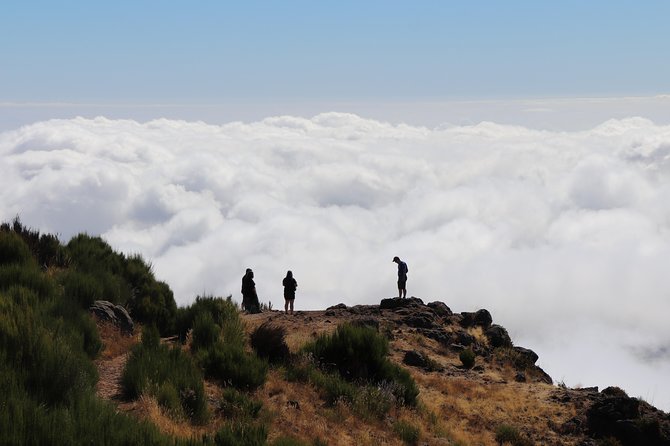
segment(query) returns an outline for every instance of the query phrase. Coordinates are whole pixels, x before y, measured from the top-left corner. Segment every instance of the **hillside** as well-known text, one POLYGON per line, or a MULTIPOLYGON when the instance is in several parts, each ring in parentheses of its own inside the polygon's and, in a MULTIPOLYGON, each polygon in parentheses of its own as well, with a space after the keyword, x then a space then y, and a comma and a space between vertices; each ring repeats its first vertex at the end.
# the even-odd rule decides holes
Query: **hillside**
POLYGON ((168 284, 156 280, 149 265, 141 257, 118 254, 101 238, 80 234, 63 246, 57 237, 25 228, 18 221, 0 226, 0 444, 301 445, 574 445, 670 445, 670 416, 616 388, 569 389, 557 384, 536 365, 537 353, 513 344, 505 328, 495 324, 488 310, 455 313, 443 302, 424 303, 421 299, 382 299, 378 305, 336 306, 320 311, 242 313, 233 299, 199 295, 188 307, 177 307, 168 284))
MULTIPOLYGON (((406 443, 395 427, 400 421, 418 430, 417 444, 442 445, 494 445, 507 434, 511 444, 571 445, 608 444, 668 444, 670 417, 645 403, 628 397, 620 390, 612 388, 599 392, 596 388, 574 389, 553 385, 549 376, 536 366, 533 352, 522 348, 513 348, 504 328, 494 325, 486 309, 471 313, 453 314, 445 304, 439 302, 426 305, 418 298, 404 300, 392 299, 382 300, 381 305, 337 306, 321 311, 299 311, 291 316, 275 310, 242 316, 248 335, 265 323, 285 329, 287 344, 291 352, 298 353, 304 345, 320 335, 332 333, 339 324, 352 323, 373 327, 390 339, 390 359, 407 368, 419 387, 420 404, 415 408, 398 407, 379 420, 364 420, 346 403, 327 404, 316 387, 286 380, 284 367, 271 368, 266 384, 253 394, 269 412, 269 439, 292 438, 304 440, 306 445, 317 439, 327 445, 401 445, 406 443), (477 354, 474 368, 465 368, 459 358, 466 344, 477 354), (603 413, 588 412, 596 404, 604 405, 603 413), (634 414, 626 422, 626 412, 634 414)), ((149 419, 170 434, 189 436, 215 431, 223 420, 215 420, 207 427, 175 423, 163 414, 153 401, 141 401, 130 405, 119 402, 119 408, 149 419)), ((118 358, 126 353, 122 350, 98 363, 102 375, 111 368, 118 366, 118 358)), ((206 385, 211 402, 223 391, 214 381, 206 385)), ((111 346, 119 346, 117 337, 108 339, 111 346)), ((98 395, 109 397, 100 387, 98 395)))

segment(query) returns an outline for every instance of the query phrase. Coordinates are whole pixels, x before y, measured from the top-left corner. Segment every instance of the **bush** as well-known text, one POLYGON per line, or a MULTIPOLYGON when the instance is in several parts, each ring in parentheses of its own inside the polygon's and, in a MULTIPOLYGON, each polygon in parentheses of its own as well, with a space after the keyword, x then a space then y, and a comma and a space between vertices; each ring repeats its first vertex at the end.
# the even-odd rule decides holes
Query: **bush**
POLYGON ((420 433, 419 428, 404 420, 399 420, 394 423, 393 428, 394 431, 403 442, 407 445, 417 445, 419 440, 420 433))
POLYGON ((253 355, 246 354, 241 346, 220 342, 218 342, 208 349, 199 351, 198 356, 207 376, 219 380, 222 384, 245 390, 254 390, 263 385, 266 379, 268 367, 267 362, 253 355))
POLYGON ((267 437, 267 429, 265 425, 235 421, 225 423, 215 436, 215 441, 217 445, 230 446, 265 446, 267 437))
POLYGON ((219 409, 227 418, 242 419, 254 419, 258 418, 262 405, 261 401, 254 400, 245 394, 233 388, 226 388, 222 394, 222 398, 219 403, 219 409))
POLYGON ((516 427, 506 424, 502 424, 496 429, 495 438, 499 445, 503 445, 505 443, 509 443, 513 446, 532 446, 533 443, 528 439, 522 436, 518 429, 516 427))
POLYGON ((459 359, 460 359, 464 367, 468 368, 469 369, 473 367, 475 363, 475 355, 474 353, 471 349, 467 348, 469 349, 462 350, 459 355, 459 359))
POLYGON ((71 270, 65 275, 62 283, 63 287, 63 294, 64 298, 74 301, 82 308, 88 309, 92 305, 94 301, 102 299, 103 295, 103 290, 101 284, 93 276, 73 270, 71 270))
POLYGON ((19 235, 13 232, 0 231, 0 265, 25 265, 34 263, 32 255, 29 248, 19 235))
POLYGON ((202 312, 197 315, 193 324, 191 350, 196 351, 202 349, 208 349, 215 345, 220 338, 221 329, 214 321, 210 313, 202 312))
POLYGON ((177 331, 183 343, 189 330, 194 327, 195 320, 202 314, 206 314, 210 315, 213 321, 222 329, 221 336, 225 342, 240 345, 244 345, 244 333, 242 323, 239 317, 238 309, 231 296, 225 298, 209 296, 198 296, 193 304, 187 307, 178 309, 176 316, 177 331))
POLYGON ((165 403, 167 409, 175 410, 174 392, 178 394, 181 408, 188 417, 195 421, 202 422, 207 418, 206 400, 201 372, 188 355, 184 354, 179 347, 171 348, 161 344, 156 328, 147 328, 143 333, 142 342, 134 347, 124 369, 122 376, 122 385, 127 398, 135 398, 146 392, 155 396, 161 402, 165 403))
POLYGON ((415 405, 419 391, 415 383, 407 371, 390 362, 387 357, 388 353, 388 341, 371 327, 344 324, 337 327, 336 331, 331 335, 325 334, 320 336, 311 344, 306 347, 320 363, 324 367, 334 367, 342 377, 350 381, 373 383, 379 385, 387 385, 394 389, 394 393, 400 404, 415 405))
POLYGON ((24 266, 16 264, 10 265, 0 265, 0 290, 6 290, 14 286, 19 286, 24 287, 33 291, 39 296, 40 300, 48 300, 55 297, 56 289, 55 285, 51 279, 44 274, 35 266, 24 266))
POLYGON ((250 336, 251 345, 258 356, 266 359, 271 363, 280 363, 284 362, 289 358, 290 354, 288 347, 285 340, 286 332, 285 327, 273 326, 266 322, 255 329, 250 336))

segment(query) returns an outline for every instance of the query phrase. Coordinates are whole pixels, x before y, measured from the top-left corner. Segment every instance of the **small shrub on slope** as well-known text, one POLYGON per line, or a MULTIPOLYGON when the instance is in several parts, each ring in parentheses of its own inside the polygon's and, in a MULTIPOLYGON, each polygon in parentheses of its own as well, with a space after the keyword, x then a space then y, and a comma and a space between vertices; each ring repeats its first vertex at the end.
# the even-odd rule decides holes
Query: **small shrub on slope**
POLYGON ((285 361, 289 358, 290 354, 285 338, 286 334, 285 328, 280 326, 272 326, 266 322, 255 329, 250 336, 251 345, 257 355, 268 360, 271 363, 281 363, 285 361))
POLYGON ((365 382, 380 385, 384 384, 389 386, 398 400, 401 404, 415 405, 419 391, 415 383, 407 371, 390 362, 387 357, 389 351, 388 346, 388 341, 373 328, 365 326, 356 326, 349 324, 344 324, 337 327, 336 331, 331 335, 325 334, 320 336, 305 348, 319 361, 322 366, 335 368, 343 378, 355 382, 365 382))
POLYGON ((142 342, 134 348, 126 364, 122 377, 122 384, 127 397, 136 398, 145 392, 155 395, 159 401, 165 404, 167 409, 179 412, 180 407, 174 407, 174 393, 178 393, 182 412, 195 421, 203 421, 207 418, 206 402, 201 372, 189 356, 183 353, 179 347, 171 348, 160 344, 159 334, 155 327, 148 327, 143 331, 142 342))
POLYGON ((459 357, 464 367, 468 368, 469 369, 473 367, 475 363, 475 356, 474 352, 470 349, 465 349, 460 352, 459 357))

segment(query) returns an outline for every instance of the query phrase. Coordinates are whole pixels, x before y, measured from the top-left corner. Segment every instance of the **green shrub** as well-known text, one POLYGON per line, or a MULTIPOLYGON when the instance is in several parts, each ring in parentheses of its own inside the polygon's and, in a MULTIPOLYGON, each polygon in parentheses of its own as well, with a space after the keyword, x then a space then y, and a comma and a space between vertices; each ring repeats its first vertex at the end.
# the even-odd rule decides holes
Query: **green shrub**
POLYGON ((267 427, 263 424, 251 423, 239 421, 232 421, 226 423, 217 433, 215 437, 215 441, 217 445, 230 446, 262 446, 266 444, 267 434, 267 427))
POLYGON ((393 428, 394 431, 403 442, 407 445, 417 445, 419 440, 420 434, 419 428, 408 422, 403 420, 399 420, 394 423, 393 428))
POLYGON ((218 380, 223 384, 244 390, 254 390, 263 385, 266 379, 268 367, 267 362, 253 355, 247 354, 241 346, 220 342, 218 342, 207 350, 201 350, 198 354, 199 359, 205 371, 206 375, 218 380))
POLYGON ((212 347, 217 343, 220 338, 221 333, 221 329, 214 321, 211 314, 206 312, 202 312, 197 315, 193 324, 191 349, 195 351, 202 349, 207 349, 212 347))
POLYGON ((237 345, 244 345, 244 332, 242 323, 239 317, 238 309, 231 296, 225 298, 209 296, 198 296, 190 306, 178 309, 176 316, 176 321, 177 331, 183 343, 189 330, 194 327, 194 323, 199 314, 209 314, 213 320, 222 330, 220 335, 226 343, 231 343, 237 345))
POLYGON ((472 350, 468 348, 469 349, 462 350, 459 355, 459 359, 460 359, 464 367, 468 368, 468 369, 472 368, 475 364, 475 354, 472 350))
POLYGON ((254 400, 245 394, 233 388, 225 388, 222 394, 222 398, 219 403, 219 409, 227 418, 244 419, 254 419, 258 418, 262 405, 261 401, 254 400))
POLYGON ((289 358, 290 354, 285 338, 286 334, 285 328, 280 326, 273 326, 266 322, 255 329, 250 336, 250 342, 252 347, 258 356, 266 359, 271 363, 281 363, 285 361, 289 358))
POLYGON ((100 283, 93 276, 73 270, 69 270, 62 280, 63 290, 63 294, 64 298, 74 301, 81 307, 86 309, 90 307, 94 301, 99 300, 103 298, 103 289, 100 283))
POLYGON ((532 446, 533 443, 528 439, 523 436, 516 427, 511 425, 506 424, 502 424, 497 427, 495 435, 495 439, 498 444, 502 445, 505 443, 509 443, 513 446, 532 446))
POLYGON ((156 328, 147 328, 143 333, 142 342, 134 347, 124 369, 122 376, 122 386, 127 397, 133 399, 146 392, 162 398, 170 406, 166 409, 173 409, 174 398, 170 395, 171 391, 167 384, 173 386, 178 395, 183 412, 194 421, 202 422, 207 418, 206 399, 204 392, 204 386, 201 372, 188 355, 182 352, 179 347, 170 348, 161 344, 156 328))
POLYGON ((13 264, 11 265, 4 265, 0 266, 0 290, 6 290, 14 286, 20 286, 34 291, 41 300, 46 300, 54 298, 56 290, 55 283, 35 266, 13 264))
POLYGON ((341 376, 349 381, 389 385, 394 389, 394 393, 400 404, 415 405, 419 391, 415 383, 407 371, 390 362, 387 357, 388 353, 388 341, 373 328, 366 326, 356 326, 349 324, 339 325, 333 334, 323 334, 305 348, 309 352, 318 360, 322 367, 327 367, 335 368, 341 376))
POLYGON ((13 232, 0 231, 0 265, 25 265, 35 263, 29 248, 19 235, 13 232))

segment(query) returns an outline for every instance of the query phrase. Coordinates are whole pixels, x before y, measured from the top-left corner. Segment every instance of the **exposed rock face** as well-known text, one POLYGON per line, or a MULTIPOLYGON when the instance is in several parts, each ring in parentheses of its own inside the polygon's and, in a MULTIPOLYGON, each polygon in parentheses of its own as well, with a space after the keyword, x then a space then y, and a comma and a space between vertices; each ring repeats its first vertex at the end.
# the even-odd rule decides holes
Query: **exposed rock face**
POLYGON ((446 318, 451 317, 453 313, 449 307, 443 302, 437 301, 426 304, 438 317, 446 318))
POLYGON ((533 365, 540 357, 533 351, 529 349, 516 346, 518 347, 513 347, 514 351, 518 354, 521 359, 529 365, 533 365))
POLYGON ((495 348, 504 347, 512 347, 512 341, 506 329, 499 325, 493 324, 485 331, 485 335, 488 339, 491 346, 495 348))
POLYGON ((461 312, 462 319, 460 321, 460 325, 465 328, 477 326, 483 327, 485 329, 489 328, 492 323, 492 317, 489 311, 485 309, 481 309, 475 312, 461 312))
POLYGON ((403 299, 399 298, 392 298, 382 299, 379 306, 380 309, 389 309, 394 310, 398 308, 401 308, 413 306, 424 306, 423 302, 421 299, 414 297, 413 297, 403 299))
POLYGON ((635 398, 628 397, 624 391, 618 388, 610 387, 601 392, 586 412, 588 430, 590 435, 596 438, 614 437, 624 446, 642 445, 659 446, 670 445, 670 419, 666 414, 635 398))
POLYGON ((102 320, 110 321, 122 330, 125 334, 133 334, 134 330, 134 322, 125 308, 119 305, 115 305, 109 301, 97 300, 89 308, 89 310, 102 320))

